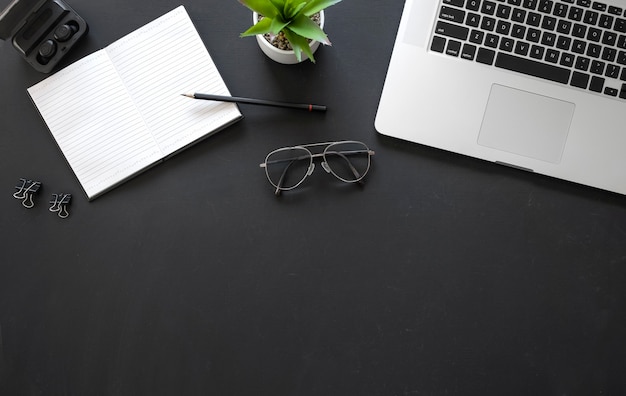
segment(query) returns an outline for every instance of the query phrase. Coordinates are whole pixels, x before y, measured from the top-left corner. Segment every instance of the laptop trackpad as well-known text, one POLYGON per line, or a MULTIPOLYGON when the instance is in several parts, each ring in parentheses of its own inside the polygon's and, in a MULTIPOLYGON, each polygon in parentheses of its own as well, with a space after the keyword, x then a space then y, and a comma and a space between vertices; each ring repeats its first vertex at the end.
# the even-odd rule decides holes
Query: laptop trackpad
POLYGON ((560 163, 575 107, 572 103, 500 85, 493 84, 478 139, 479 144, 488 147, 553 163, 560 163))

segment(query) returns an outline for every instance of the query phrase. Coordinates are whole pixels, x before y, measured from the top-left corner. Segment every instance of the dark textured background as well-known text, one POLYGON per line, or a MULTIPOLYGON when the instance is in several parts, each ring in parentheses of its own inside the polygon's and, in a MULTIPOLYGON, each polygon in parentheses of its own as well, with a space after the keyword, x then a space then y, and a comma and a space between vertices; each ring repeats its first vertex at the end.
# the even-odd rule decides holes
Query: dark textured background
MULTIPOLYGON (((184 4, 233 95, 327 104, 330 110, 323 114, 241 105, 246 119, 89 203, 27 95, 26 88, 42 79, 6 42, 0 44, 0 225, 2 229, 0 256, 0 395, 626 395, 626 202, 625 197, 379 136, 372 125, 404 1, 347 0, 327 10, 327 30, 334 47, 319 49, 316 63, 283 67, 262 55, 254 39, 237 37, 250 25, 251 14, 235 0, 188 1, 184 4), (363 189, 342 185, 318 168, 303 187, 277 199, 258 164, 271 149, 288 145, 345 139, 361 139, 377 152, 363 189), (42 180, 44 187, 37 206, 27 211, 11 196, 20 177, 42 180), (74 193, 70 219, 62 220, 47 211, 47 197, 58 190, 74 193)), ((70 57, 75 60, 109 44, 181 4, 173 1, 72 0, 70 4, 89 22, 91 32, 70 57)))

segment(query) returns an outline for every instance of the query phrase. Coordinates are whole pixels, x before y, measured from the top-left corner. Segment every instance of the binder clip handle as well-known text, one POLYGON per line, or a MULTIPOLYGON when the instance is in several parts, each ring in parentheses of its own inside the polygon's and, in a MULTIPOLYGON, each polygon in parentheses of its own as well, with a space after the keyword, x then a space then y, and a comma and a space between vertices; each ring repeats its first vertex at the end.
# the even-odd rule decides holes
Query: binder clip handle
POLYGON ((19 184, 15 186, 16 191, 13 195, 14 198, 22 200, 22 205, 27 208, 31 209, 34 205, 33 195, 37 193, 41 186, 41 182, 29 180, 24 178, 20 178, 19 184))
POLYGON ((23 178, 20 178, 20 181, 21 185, 19 184, 14 187, 18 190, 18 191, 13 194, 13 197, 17 199, 24 199, 25 197, 25 191, 27 180, 23 178))
POLYGON ((49 211, 56 212, 59 217, 64 219, 69 217, 69 212, 67 208, 71 201, 71 194, 60 193, 62 194, 53 194, 53 198, 50 202, 51 206, 50 205, 49 211))

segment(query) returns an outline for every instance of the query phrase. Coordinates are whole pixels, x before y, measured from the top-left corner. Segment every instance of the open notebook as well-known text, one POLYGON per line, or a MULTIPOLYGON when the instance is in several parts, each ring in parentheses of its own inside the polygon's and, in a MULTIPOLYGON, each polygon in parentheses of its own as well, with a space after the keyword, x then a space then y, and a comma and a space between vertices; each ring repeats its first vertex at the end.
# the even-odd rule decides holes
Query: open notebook
POLYGON ((230 94, 184 7, 181 6, 108 46, 78 61, 30 88, 28 92, 90 200, 187 147, 242 118, 241 114, 236 104, 192 100, 180 95, 185 92, 201 91, 222 95, 230 94))

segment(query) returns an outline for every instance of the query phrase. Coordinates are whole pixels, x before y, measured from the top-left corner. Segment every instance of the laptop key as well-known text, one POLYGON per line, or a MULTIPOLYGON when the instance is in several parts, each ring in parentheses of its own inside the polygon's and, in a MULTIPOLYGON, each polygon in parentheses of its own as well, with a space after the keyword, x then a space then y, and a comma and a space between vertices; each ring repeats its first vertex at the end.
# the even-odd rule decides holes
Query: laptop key
POLYGON ((446 40, 445 38, 437 36, 434 36, 431 45, 431 50, 436 52, 443 53, 445 48, 446 40))
POLYGON ((572 26, 572 22, 565 20, 560 20, 557 25, 556 29, 558 33, 566 34, 570 34, 572 26))
POLYGON ((570 67, 572 67, 574 65, 575 57, 573 54, 567 53, 562 53, 561 58, 559 64, 563 66, 570 67))
POLYGON ((469 60, 473 60, 475 56, 476 52, 476 46, 468 44, 464 44, 463 47, 461 54, 461 58, 469 60))
POLYGON ((505 37, 503 39, 502 37, 500 44, 499 49, 503 51, 512 52, 514 48, 515 42, 515 41, 509 38, 505 37))
POLYGON ((605 76, 611 78, 618 79, 620 74, 620 67, 616 65, 610 64, 606 66, 605 76))
POLYGON ((556 47, 559 49, 564 50, 569 50, 571 47, 572 40, 570 37, 564 36, 559 36, 556 43, 556 47))
POLYGON ((496 58, 495 65, 497 67, 552 81, 567 84, 571 73, 570 70, 557 66, 543 63, 509 54, 503 53, 498 53, 496 58))
POLYGON ((527 33, 526 38, 528 40, 532 42, 537 43, 540 41, 541 33, 539 30, 530 28, 527 33))
POLYGON ((494 2, 490 1, 485 1, 481 9, 481 12, 488 15, 495 15, 496 5, 494 2))
POLYGON ((590 85, 589 86, 589 90, 600 93, 602 92, 604 87, 605 79, 600 77, 594 76, 592 76, 590 85))
POLYGON ((498 46, 500 37, 496 35, 492 34, 487 34, 486 37, 484 45, 491 48, 497 48, 498 46))
POLYGON ((600 16, 599 25, 602 28, 607 29, 611 29, 613 25, 614 17, 604 14, 600 16))
POLYGON ((481 29, 488 31, 492 31, 495 29, 496 23, 496 19, 488 17, 484 17, 481 23, 481 29))
POLYGON ((511 18, 514 22, 523 23, 526 19, 526 15, 527 11, 520 9, 517 8, 513 10, 511 18))
POLYGON ((603 52, 601 57, 603 60, 612 62, 615 61, 617 52, 618 51, 613 48, 605 47, 603 50, 603 52))
POLYGON ((477 44, 479 45, 483 43, 484 33, 484 32, 477 30, 472 30, 471 35, 470 33, 469 41, 472 43, 477 44))
POLYGON ((571 33, 574 36, 580 38, 585 38, 587 30, 587 26, 580 24, 574 24, 571 33))
POLYGON ((596 2, 595 1, 592 5, 592 7, 593 9, 598 11, 605 12, 607 9, 607 5, 602 3, 596 2))
POLYGON ((539 27, 541 23, 541 15, 537 13, 529 12, 528 16, 526 20, 526 24, 531 25, 529 26, 539 27))
POLYGON ((609 11, 610 14, 621 16, 622 12, 622 9, 618 7, 613 6, 609 6, 608 12, 609 11))
POLYGON ((552 12, 552 8, 554 3, 552 0, 541 0, 539 1, 538 10, 540 11, 548 14, 552 12))
POLYGON ((594 11, 587 10, 584 14, 584 15, 583 19, 586 24, 592 25, 596 25, 600 14, 594 11))
POLYGON ((458 7, 463 7, 464 3, 464 0, 443 0, 443 3, 446 4, 452 5, 458 7))
POLYGON ((515 38, 522 39, 525 37, 526 31, 526 27, 518 24, 514 24, 512 28, 511 35, 511 36, 515 38))
POLYGON ((602 46, 595 44, 589 44, 586 54, 591 57, 596 58, 600 58, 602 50, 602 46))
POLYGON ((566 17, 568 12, 568 6, 565 4, 561 3, 557 3, 554 8, 553 15, 555 15, 557 17, 566 17))
POLYGON ((467 9, 474 11, 478 11, 480 8, 481 1, 479 0, 468 0, 466 6, 467 9))
POLYGON ((480 23, 480 15, 473 13, 469 13, 466 18, 465 24, 472 27, 478 27, 480 23))
POLYGON ((560 52, 556 50, 550 49, 549 48, 546 52, 545 60, 548 62, 556 64, 558 61, 560 57, 560 52))
POLYGON ((508 5, 500 4, 497 9, 497 16, 502 19, 509 19, 511 12, 512 8, 508 5))
POLYGON ((588 31, 587 35, 587 39, 591 41, 598 42, 600 42, 602 36, 602 32, 600 29, 594 28, 590 28, 588 31))
POLYGON ((578 72, 574 71, 576 72, 573 72, 572 77, 570 84, 571 85, 575 87, 583 89, 587 89, 588 84, 590 77, 590 75, 584 73, 578 72))
POLYGON ((439 14, 440 19, 458 23, 463 23, 465 19, 465 11, 457 8, 443 6, 441 7, 440 16, 439 14))
POLYGON ((575 7, 571 7, 569 11, 568 18, 575 21, 581 21, 583 17, 583 11, 581 8, 575 7))
POLYGON ((557 38, 556 34, 545 32, 544 32, 542 36, 541 43, 546 46, 550 46, 550 47, 555 45, 557 38))
POLYGON ((538 59, 543 59, 545 48, 540 46, 534 45, 531 48, 530 52, 530 56, 533 58, 538 59))
POLYGON ((537 0, 524 0, 523 3, 523 7, 526 8, 534 10, 537 6, 537 0))
POLYGON ((441 35, 450 37, 455 38, 461 40, 466 40, 469 34, 469 28, 452 24, 447 22, 442 21, 438 21, 436 28, 436 33, 441 35))
POLYGON ((603 62, 593 60, 591 63, 590 69, 591 73, 599 75, 603 75, 605 70, 606 64, 603 62))
POLYGON ((614 46, 616 44, 617 40, 617 34, 613 32, 609 31, 605 31, 603 34, 602 39, 602 44, 610 46, 614 46))
POLYGON ((461 42, 460 42, 453 40, 449 40, 448 43, 446 50, 446 54, 449 55, 457 57, 460 55, 461 46, 461 42))
POLYGON ((479 48, 477 53, 476 60, 477 62, 489 65, 492 65, 495 57, 495 51, 493 50, 488 49, 484 48, 479 48))
POLYGON ((523 41, 518 41, 517 43, 516 41, 514 52, 519 55, 524 56, 528 55, 530 49, 530 45, 527 43, 523 41))

